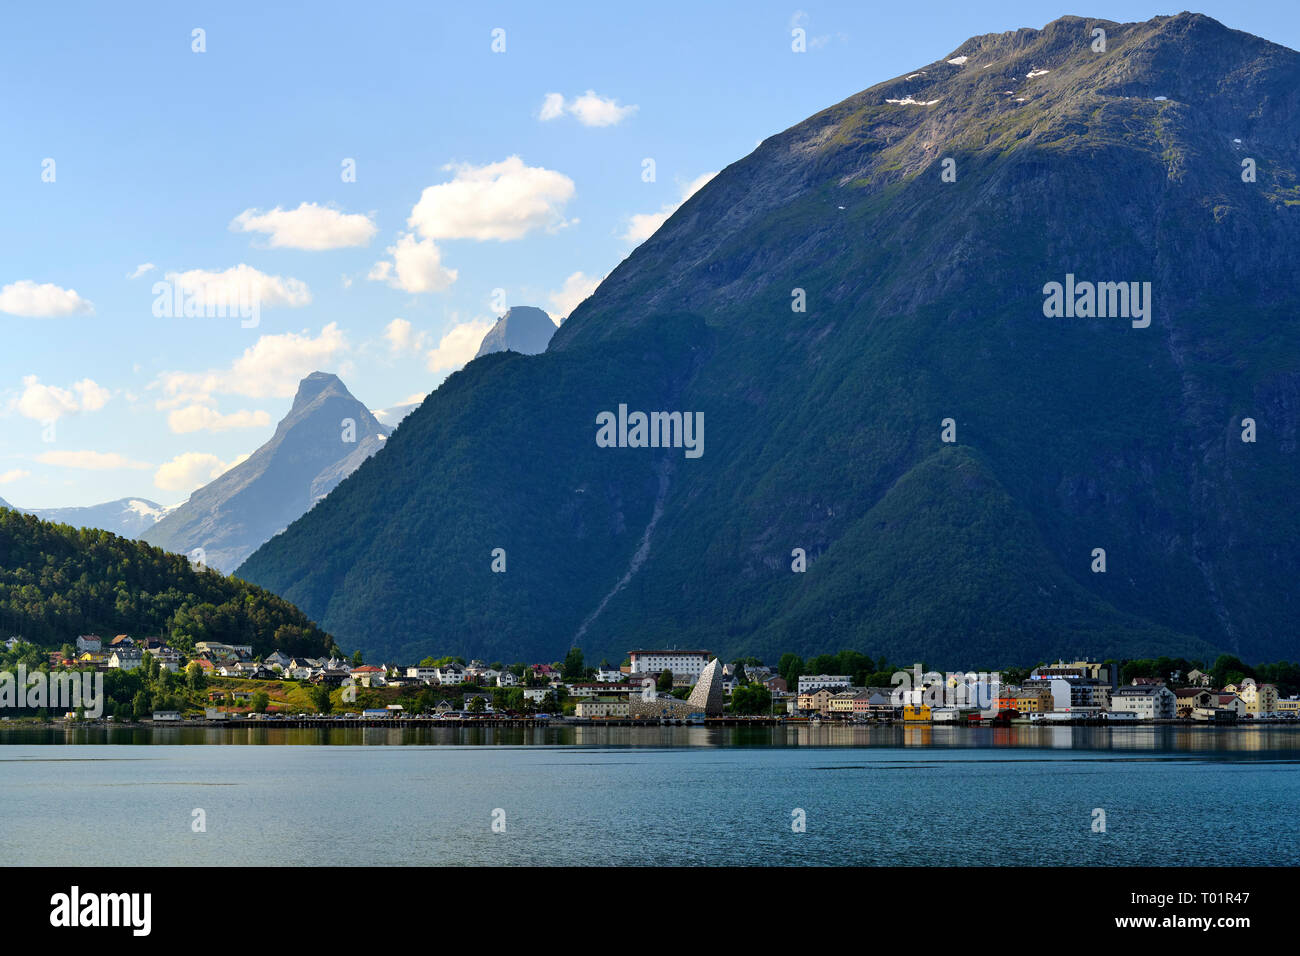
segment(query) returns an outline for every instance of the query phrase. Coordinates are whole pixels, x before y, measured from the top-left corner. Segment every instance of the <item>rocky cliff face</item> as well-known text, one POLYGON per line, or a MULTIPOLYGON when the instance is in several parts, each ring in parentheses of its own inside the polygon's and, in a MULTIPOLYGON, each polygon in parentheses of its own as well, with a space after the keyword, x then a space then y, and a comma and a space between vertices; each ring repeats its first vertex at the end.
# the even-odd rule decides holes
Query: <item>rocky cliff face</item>
POLYGON ((475 357, 508 350, 526 354, 537 354, 545 350, 557 327, 547 313, 538 308, 527 306, 516 306, 507 311, 486 334, 475 357))
POLYGON ((1300 55, 1191 13, 1134 24, 1066 17, 1037 30, 983 36, 769 138, 698 192, 572 313, 541 357, 491 356, 453 377, 407 420, 387 452, 248 562, 240 572, 290 598, 346 642, 374 651, 555 659, 579 635, 587 652, 620 656, 631 642, 702 646, 723 654, 813 653, 846 647, 941 666, 1029 663, 1057 654, 1237 653, 1252 659, 1293 656, 1300 605, 1296 434, 1300 419, 1300 55), (618 408, 702 412, 708 429, 704 455, 690 460, 678 449, 597 446, 595 416, 618 408), (1072 290, 1069 309, 1052 310, 1051 284, 1072 290), (508 573, 489 571, 490 549, 509 552, 508 573), (1086 283, 1113 309, 1086 304, 1086 283), (381 616, 391 623, 381 636, 366 624, 381 616))

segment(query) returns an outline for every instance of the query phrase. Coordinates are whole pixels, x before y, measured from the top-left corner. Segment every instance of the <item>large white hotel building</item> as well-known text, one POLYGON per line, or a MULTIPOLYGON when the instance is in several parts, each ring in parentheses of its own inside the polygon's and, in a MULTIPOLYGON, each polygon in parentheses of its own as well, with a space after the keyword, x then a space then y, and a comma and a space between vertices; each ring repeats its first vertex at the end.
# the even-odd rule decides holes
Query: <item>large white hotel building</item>
POLYGON ((648 674, 657 676, 667 669, 672 670, 675 685, 692 684, 697 682, 701 673, 713 656, 709 651, 700 650, 660 649, 662 650, 634 650, 629 653, 631 675, 648 674))

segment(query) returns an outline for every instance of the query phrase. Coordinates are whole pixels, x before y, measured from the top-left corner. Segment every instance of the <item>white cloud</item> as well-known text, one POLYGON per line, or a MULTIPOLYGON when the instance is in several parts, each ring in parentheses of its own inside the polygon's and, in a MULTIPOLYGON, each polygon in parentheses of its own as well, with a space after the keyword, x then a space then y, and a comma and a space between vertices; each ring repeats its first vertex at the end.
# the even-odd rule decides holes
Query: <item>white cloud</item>
POLYGON ((21 280, 0 288, 0 312, 27 317, 49 318, 78 314, 94 314, 93 304, 79 295, 76 291, 47 283, 39 285, 30 280, 21 280))
POLYGON ((88 411, 97 411, 104 407, 111 397, 110 391, 87 378, 75 383, 72 387, 79 397, 81 410, 88 411))
POLYGON ((626 240, 638 243, 642 242, 655 233, 674 212, 701 188, 717 175, 716 171, 704 173, 685 186, 677 203, 665 205, 658 212, 641 214, 635 214, 630 217, 628 229, 622 237, 626 240))
POLYGON ((547 93, 538 114, 540 121, 548 121, 557 119, 566 114, 574 116, 582 125, 590 127, 603 127, 615 125, 636 112, 639 107, 635 105, 620 106, 615 99, 601 96, 590 89, 583 94, 567 101, 561 93, 547 93))
POLYGON ((269 414, 264 411, 241 410, 230 414, 222 414, 205 405, 193 404, 171 411, 168 417, 168 425, 173 433, 184 434, 203 430, 217 432, 243 428, 268 426, 272 423, 269 414))
POLYGON ((367 277, 373 281, 382 281, 395 288, 412 293, 445 291, 456 281, 459 271, 443 268, 441 261, 441 252, 431 238, 417 241, 411 233, 401 235, 396 244, 387 248, 388 254, 393 257, 391 261, 385 260, 375 263, 367 277))
POLYGON ((132 280, 140 277, 153 270, 157 267, 152 263, 147 262, 139 265, 130 273, 125 278, 132 280))
POLYGON ((31 472, 21 469, 11 469, 0 474, 0 484, 7 484, 30 476, 31 472))
POLYGON ((561 289, 550 293, 548 297, 551 307, 550 311, 553 316, 563 321, 579 304, 593 293, 604 277, 590 277, 578 270, 566 278, 561 289))
POLYGON ((466 164, 443 167, 456 172, 452 181, 425 188, 408 219, 408 225, 427 239, 515 240, 537 229, 555 230, 564 226, 563 208, 575 193, 574 181, 564 174, 540 167, 527 167, 517 155, 501 161, 477 167, 466 164))
POLYGON ((330 365, 337 354, 348 347, 346 336, 334 323, 329 323, 314 337, 305 332, 263 335, 227 368, 197 373, 181 372, 164 372, 150 387, 160 387, 167 397, 157 403, 158 408, 178 408, 188 404, 211 404, 214 393, 233 394, 251 398, 290 397, 294 395, 299 381, 309 373, 330 365))
POLYGON ((289 307, 301 307, 311 304, 312 298, 308 285, 300 279, 269 275, 242 263, 220 272, 199 269, 166 273, 166 278, 179 286, 181 290, 201 303, 223 303, 256 302, 263 308, 282 306, 289 307))
POLYGON ((250 208, 238 215, 230 224, 231 231, 259 232, 269 235, 271 247, 291 248, 307 250, 327 250, 368 244, 377 231, 376 225, 368 216, 361 214, 347 214, 327 206, 304 202, 295 210, 285 210, 278 206, 266 212, 250 208))
POLYGON ((87 377, 66 389, 55 386, 41 384, 35 375, 23 377, 23 391, 13 404, 24 417, 43 422, 54 421, 66 414, 74 414, 80 411, 96 411, 104 407, 111 397, 111 392, 87 377))
POLYGON ((432 372, 457 370, 473 359, 481 344, 484 337, 494 324, 493 320, 472 320, 455 326, 441 338, 438 346, 427 353, 426 362, 428 370, 432 372))
POLYGON ((89 470, 147 469, 153 467, 147 463, 135 461, 116 453, 103 453, 92 451, 52 451, 37 455, 36 460, 41 463, 76 469, 89 470))
POLYGON ((539 112, 539 120, 548 121, 559 118, 564 114, 565 106, 565 99, 561 93, 547 93, 544 98, 542 106, 539 112))
POLYGON ((214 455, 208 453, 186 452, 157 467, 154 477, 154 485, 162 490, 188 493, 211 481, 241 462, 247 459, 248 455, 243 455, 228 463, 223 462, 214 455))
POLYGON ((395 318, 386 326, 384 335, 389 344, 390 350, 395 353, 414 351, 422 351, 426 346, 428 334, 422 331, 417 333, 410 322, 402 318, 395 318))

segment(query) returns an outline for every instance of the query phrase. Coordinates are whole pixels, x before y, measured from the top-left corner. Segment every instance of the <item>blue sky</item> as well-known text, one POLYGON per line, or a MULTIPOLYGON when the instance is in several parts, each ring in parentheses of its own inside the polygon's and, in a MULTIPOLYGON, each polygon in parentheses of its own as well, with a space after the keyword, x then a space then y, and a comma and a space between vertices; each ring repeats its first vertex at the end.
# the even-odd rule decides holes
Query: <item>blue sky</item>
MULTIPOLYGON (((972 35, 1041 25, 1065 13, 1132 22, 1179 9, 1146 2, 1105 2, 1068 8, 1035 2, 898 4, 696 3, 611 4, 227 3, 24 4, 6 9, 0 41, 0 497, 26 507, 87 505, 131 494, 172 505, 265 441, 288 408, 298 377, 317 368, 337 372, 360 400, 379 411, 428 392, 473 354, 498 305, 538 305, 560 318, 704 178, 752 150, 757 142, 866 87, 938 59, 972 35), (241 283, 260 292, 258 325, 246 329, 238 318, 155 315, 155 282, 201 291, 241 283), (806 30, 809 50, 791 52, 793 26, 806 30), (496 28, 504 29, 505 52, 491 49, 496 28), (347 159, 355 160, 355 182, 342 181, 347 159), (193 52, 195 28, 203 30, 204 53, 193 52), (653 182, 642 175, 646 158, 655 160, 653 182)), ((1300 4, 1215 1, 1196 8, 1230 26, 1300 49, 1300 4)))

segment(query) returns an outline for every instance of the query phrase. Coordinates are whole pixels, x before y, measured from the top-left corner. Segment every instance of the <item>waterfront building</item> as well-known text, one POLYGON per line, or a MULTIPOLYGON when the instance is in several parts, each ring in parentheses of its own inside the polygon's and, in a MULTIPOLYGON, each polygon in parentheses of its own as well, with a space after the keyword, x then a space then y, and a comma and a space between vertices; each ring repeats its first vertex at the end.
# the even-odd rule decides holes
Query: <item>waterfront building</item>
POLYGON ((626 718, 630 716, 630 704, 628 699, 625 697, 621 699, 613 698, 593 698, 579 701, 576 706, 576 713, 577 717, 596 718, 626 718))
POLYGON ((1052 706, 1048 709, 1063 712, 1082 708, 1108 710, 1113 689, 1110 684, 1099 679, 1073 674, 1054 676, 1051 672, 1062 668, 1041 668, 1036 672, 1039 676, 1032 676, 1022 684, 1022 689, 1026 690, 1047 687, 1051 696, 1052 706))
POLYGON ((624 696, 635 691, 640 694, 641 689, 628 683, 578 682, 574 682, 565 685, 571 696, 592 698, 602 696, 624 696))
POLYGON ((855 711, 855 702, 861 693, 860 689, 851 688, 831 695, 828 704, 828 712, 833 715, 840 716, 852 716, 855 711))
POLYGON ((798 708, 802 713, 815 712, 824 716, 830 714, 830 702, 834 694, 831 689, 825 687, 806 693, 801 692, 798 696, 798 708))
POLYGON ((1257 717, 1276 712, 1279 695, 1276 685, 1270 684, 1258 684, 1251 678, 1245 678, 1237 690, 1238 695, 1245 705, 1246 712, 1251 715, 1257 717))
POLYGON ((1217 696, 1210 691, 1202 688, 1192 687, 1175 690, 1176 703, 1176 716, 1181 718, 1194 716, 1197 711, 1217 709, 1217 696))
POLYGON ((839 689, 850 686, 852 681, 851 677, 847 675, 835 675, 821 674, 819 675, 804 675, 799 677, 797 687, 798 692, 801 696, 823 688, 839 689))
POLYGON ((658 650, 634 650, 629 652, 631 675, 652 675, 656 677, 666 669, 672 672, 675 686, 689 686, 697 683, 705 667, 710 663, 711 653, 703 650, 662 649, 658 650))
POLYGON ((1170 719, 1176 716, 1177 699, 1172 691, 1162 685, 1147 685, 1122 687, 1115 691, 1111 698, 1111 711, 1118 713, 1132 713, 1140 719, 1170 719))
POLYGON ((651 698, 636 694, 629 695, 630 716, 637 718, 665 717, 672 719, 679 719, 698 713, 714 716, 722 714, 724 699, 722 684, 722 663, 715 658, 703 668, 689 697, 684 701, 665 695, 657 695, 651 698))
POLYGON ((1042 686, 1041 682, 1029 683, 1015 694, 1011 708, 1021 714, 1049 714, 1053 707, 1052 688, 1042 686))

